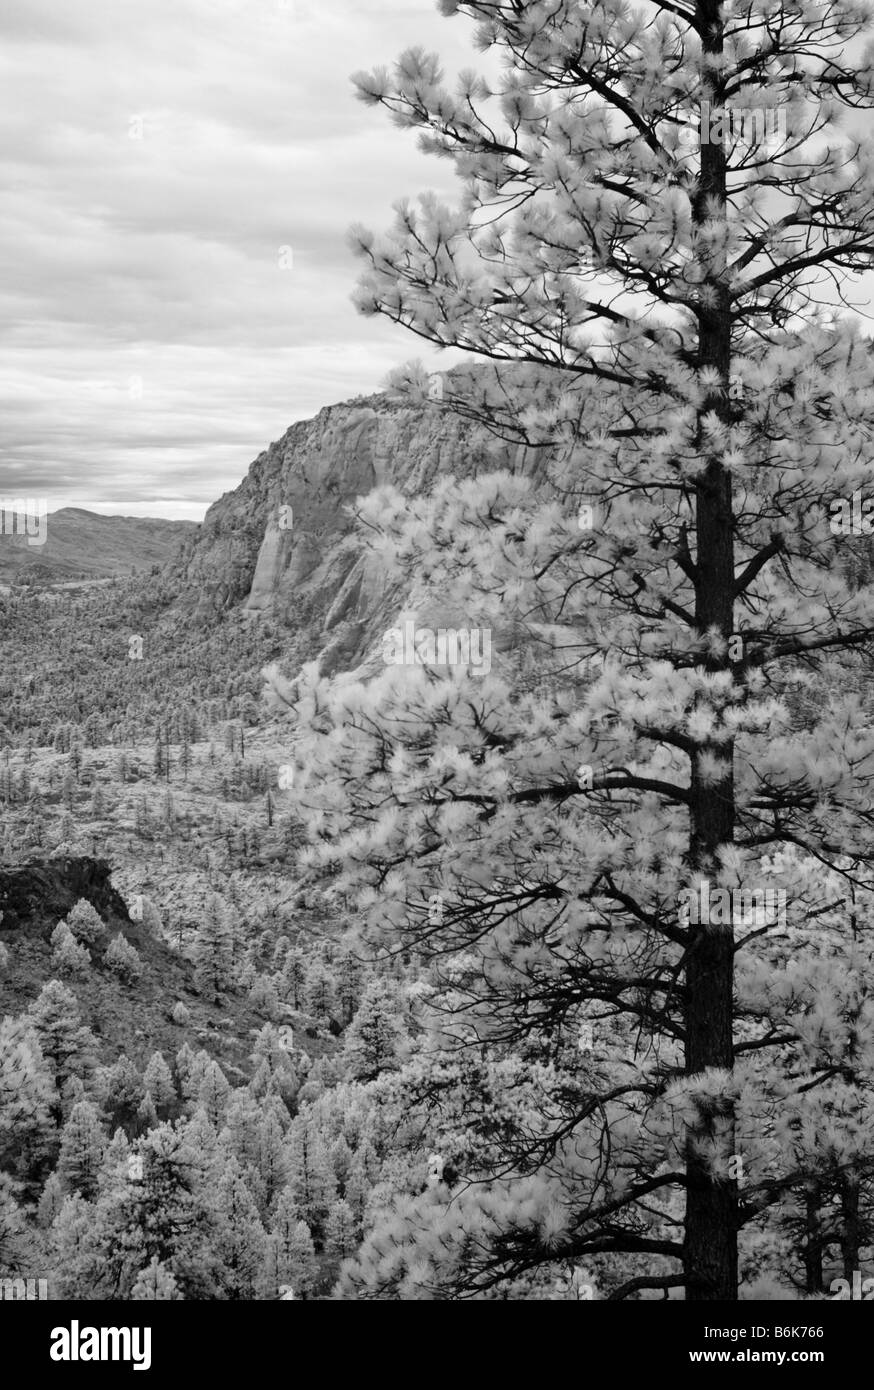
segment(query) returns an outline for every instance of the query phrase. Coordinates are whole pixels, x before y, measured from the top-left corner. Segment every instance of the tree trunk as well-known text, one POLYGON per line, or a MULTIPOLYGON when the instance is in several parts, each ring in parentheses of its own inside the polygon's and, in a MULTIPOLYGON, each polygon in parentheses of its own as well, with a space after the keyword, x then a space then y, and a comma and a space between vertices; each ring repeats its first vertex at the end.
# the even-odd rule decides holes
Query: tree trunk
POLYGON ((860 1217, 860 1188, 858 1175, 850 1171, 842 1181, 840 1186, 841 1206, 841 1249, 843 1276, 852 1286, 854 1273, 860 1269, 860 1248, 862 1244, 862 1225, 860 1217))
MULTIPOLYGON (((737 1185, 728 1161, 734 1149, 734 1121, 731 1106, 702 1107, 697 1122, 688 1130, 686 1142, 687 1195, 684 1252, 686 1299, 692 1301, 737 1300, 737 1185), (700 1149, 718 1144, 722 1170, 714 1173, 700 1149)), ((728 1071, 733 1068, 733 1010, 734 942, 732 925, 691 925, 685 973, 686 997, 686 1073, 693 1076, 713 1067, 728 1071)), ((696 493, 696 625, 699 633, 718 632, 725 641, 725 653, 703 659, 709 670, 725 670, 730 664, 728 650, 734 619, 734 559, 731 478, 718 457, 705 457, 696 493)), ((706 744, 692 757, 689 866, 700 879, 715 874, 718 849, 734 839, 735 811, 731 744, 706 744), (726 771, 718 781, 704 782, 701 763, 708 757, 724 761, 726 771)), ((706 276, 698 311, 698 367, 716 369, 720 383, 703 406, 728 420, 731 341, 730 302, 724 279, 724 265, 716 261, 706 276)), ((726 207, 726 160, 722 143, 711 143, 706 122, 701 123, 701 181, 693 206, 693 221, 702 226, 726 207)), ((722 51, 722 27, 716 0, 699 0, 696 10, 705 54, 722 51)), ((721 110, 721 93, 715 81, 702 90, 712 109, 721 110)))
POLYGON ((804 1247, 805 1288, 806 1294, 816 1294, 822 1292, 823 1282, 823 1245, 820 1214, 821 1195, 818 1183, 807 1184, 805 1192, 805 1215, 806 1235, 804 1247))

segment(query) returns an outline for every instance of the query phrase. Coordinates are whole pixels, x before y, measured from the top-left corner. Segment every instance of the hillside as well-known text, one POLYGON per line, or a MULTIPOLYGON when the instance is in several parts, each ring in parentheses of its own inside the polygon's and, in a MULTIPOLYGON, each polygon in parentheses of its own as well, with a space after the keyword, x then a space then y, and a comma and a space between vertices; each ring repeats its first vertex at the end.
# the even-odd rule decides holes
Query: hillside
POLYGON ((254 1035, 263 1022, 240 1000, 231 1024, 226 1010, 199 997, 190 962, 167 945, 158 934, 130 916, 124 900, 112 884, 108 864, 82 856, 59 856, 0 870, 0 940, 10 957, 0 977, 0 1014, 17 1014, 33 1002, 44 982, 52 977, 50 935, 79 899, 91 902, 106 927, 105 941, 92 954, 92 969, 75 981, 75 991, 83 1021, 100 1040, 101 1060, 112 1063, 123 1052, 141 1066, 155 1049, 175 1053, 187 1038, 210 1050, 232 1075, 244 1076, 254 1035), (119 931, 140 956, 143 975, 133 984, 125 984, 100 963, 100 951, 119 931), (190 1016, 183 1026, 173 1020, 173 1007, 183 1002, 190 1016))
POLYGON ((44 544, 31 544, 27 536, 6 533, 12 527, 9 520, 0 529, 0 583, 59 583, 81 578, 97 579, 148 571, 155 565, 162 566, 172 559, 184 538, 196 529, 196 523, 161 519, 101 515, 78 508, 64 508, 48 514, 43 523, 46 537, 44 544))

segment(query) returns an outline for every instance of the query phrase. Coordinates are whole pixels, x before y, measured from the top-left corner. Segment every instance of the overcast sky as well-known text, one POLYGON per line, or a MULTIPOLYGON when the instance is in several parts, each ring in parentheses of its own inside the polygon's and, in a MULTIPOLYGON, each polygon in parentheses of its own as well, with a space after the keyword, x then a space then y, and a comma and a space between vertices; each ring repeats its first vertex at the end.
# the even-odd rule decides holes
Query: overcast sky
POLYGON ((355 100, 348 75, 358 69, 388 63, 413 42, 440 52, 450 73, 475 61, 468 20, 442 18, 429 0, 5 0, 0 7, 0 85, 2 89, 0 248, 0 495, 34 497, 102 512, 200 519, 208 504, 240 481, 252 459, 294 421, 347 397, 380 389, 391 366, 429 352, 418 340, 382 320, 359 318, 349 302, 358 267, 344 239, 353 220, 383 229, 396 199, 431 187, 452 193, 451 167, 417 152, 415 137, 355 100), (293 269, 279 266, 283 246, 292 248, 293 269))

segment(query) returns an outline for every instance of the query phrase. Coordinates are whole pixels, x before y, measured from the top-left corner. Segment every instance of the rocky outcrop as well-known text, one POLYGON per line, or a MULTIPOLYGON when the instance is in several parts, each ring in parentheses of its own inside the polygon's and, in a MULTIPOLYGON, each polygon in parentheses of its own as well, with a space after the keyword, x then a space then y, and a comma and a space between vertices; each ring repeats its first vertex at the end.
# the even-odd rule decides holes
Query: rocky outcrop
POLYGON ((8 931, 34 925, 43 925, 46 919, 55 922, 65 916, 80 898, 87 900, 104 919, 111 916, 127 926, 131 922, 124 900, 111 884, 110 867, 106 862, 85 857, 60 857, 0 870, 0 935, 8 931))
POLYGON ((182 603, 205 611, 236 607, 254 620, 267 616, 289 632, 290 646, 305 661, 318 656, 325 674, 354 669, 372 651, 380 633, 418 596, 393 583, 354 531, 353 503, 378 485, 388 482, 411 496, 427 492, 441 475, 470 476, 500 468, 523 469, 533 466, 521 448, 499 441, 486 430, 432 402, 413 404, 380 395, 326 408, 311 420, 298 422, 256 459, 240 486, 210 507, 200 532, 186 548, 177 578, 182 603))

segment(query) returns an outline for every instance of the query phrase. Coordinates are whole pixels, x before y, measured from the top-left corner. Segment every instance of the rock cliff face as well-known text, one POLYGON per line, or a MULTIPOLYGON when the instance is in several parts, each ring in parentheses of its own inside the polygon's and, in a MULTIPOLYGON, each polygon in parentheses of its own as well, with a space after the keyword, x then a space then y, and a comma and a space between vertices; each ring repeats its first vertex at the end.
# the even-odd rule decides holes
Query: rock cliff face
POLYGON ((236 606, 254 619, 266 615, 301 641, 292 643, 303 661, 319 657, 324 673, 354 669, 372 649, 379 633, 409 607, 410 592, 391 585, 379 562, 358 540, 347 508, 377 485, 389 482, 411 497, 427 491, 442 474, 464 477, 499 469, 523 470, 533 466, 524 449, 500 442, 485 430, 434 404, 400 404, 383 394, 326 408, 313 419, 297 423, 255 460, 239 487, 212 505, 197 536, 185 548, 178 582, 183 602, 205 610, 236 606))
POLYGON ((31 927, 45 917, 52 917, 54 922, 66 915, 79 899, 86 899, 103 917, 110 915, 126 926, 131 925, 125 902, 111 884, 109 865, 103 861, 80 857, 46 860, 6 869, 0 869, 0 934, 22 927, 31 927))

